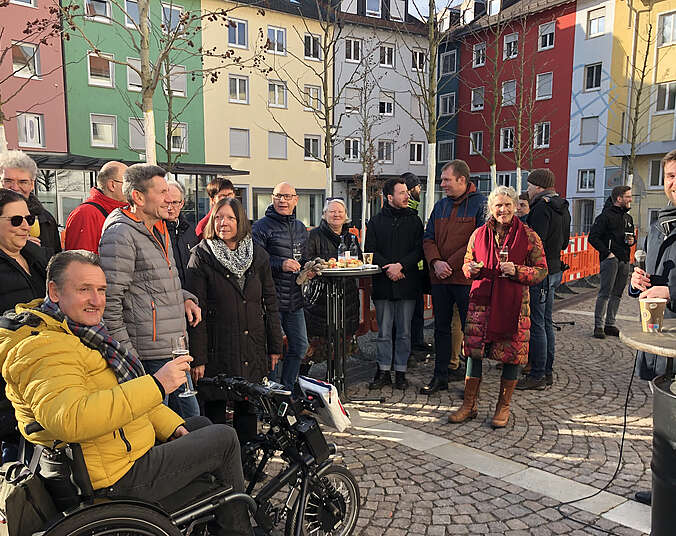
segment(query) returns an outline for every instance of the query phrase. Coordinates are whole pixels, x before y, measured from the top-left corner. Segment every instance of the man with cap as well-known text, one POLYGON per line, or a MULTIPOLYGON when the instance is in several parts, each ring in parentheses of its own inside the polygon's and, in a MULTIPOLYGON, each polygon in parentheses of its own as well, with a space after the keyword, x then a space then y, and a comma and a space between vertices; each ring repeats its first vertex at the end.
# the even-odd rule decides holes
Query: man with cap
POLYGON ((559 196, 554 189, 555 179, 553 172, 548 169, 537 169, 532 171, 528 177, 528 192, 530 200, 530 209, 526 222, 540 237, 544 246, 549 274, 540 284, 530 287, 530 321, 531 319, 529 358, 530 371, 528 376, 519 381, 516 388, 522 390, 542 390, 553 383, 553 364, 555 352, 555 334, 552 318, 554 291, 561 283, 562 277, 560 254, 568 245, 571 219, 567 201, 559 196))

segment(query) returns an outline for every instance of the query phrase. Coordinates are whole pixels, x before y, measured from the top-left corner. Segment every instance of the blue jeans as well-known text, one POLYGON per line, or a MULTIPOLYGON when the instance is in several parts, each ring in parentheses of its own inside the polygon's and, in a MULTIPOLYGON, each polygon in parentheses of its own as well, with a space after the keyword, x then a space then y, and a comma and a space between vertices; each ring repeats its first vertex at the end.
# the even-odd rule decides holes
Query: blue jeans
POLYGON ((287 338, 287 349, 282 361, 275 369, 273 376, 289 389, 293 389, 299 374, 301 360, 306 354, 308 347, 308 340, 304 312, 303 308, 296 311, 280 311, 280 319, 282 328, 287 338), (279 370, 280 364, 282 369, 281 378, 279 378, 279 370))
POLYGON ((470 285, 444 284, 433 284, 431 289, 434 314, 435 365, 434 377, 445 382, 448 378, 448 367, 452 357, 452 342, 451 326, 453 317, 453 305, 457 305, 463 332, 469 304, 470 285))
MULTIPOLYGON (((177 396, 185 390, 185 384, 182 384, 177 390, 165 397, 164 404, 167 405, 184 419, 195 417, 200 415, 200 410, 198 402, 195 396, 183 397, 177 396)), ((147 374, 153 374, 159 370, 165 364, 171 359, 157 359, 155 360, 143 360, 142 363, 147 374)), ((189 386, 192 390, 193 386, 192 379, 188 378, 189 386)))
POLYGON ((392 367, 397 372, 406 372, 411 349, 411 321, 415 307, 415 299, 391 301, 387 300, 374 300, 378 325, 379 329, 376 347, 376 354, 379 370, 389 371, 392 367), (394 359, 393 357, 393 348, 392 333, 393 325, 396 326, 396 338, 394 342, 394 359), (395 364, 392 366, 392 359, 395 364))
POLYGON ((555 331, 553 326, 552 315, 555 289, 560 285, 562 278, 562 271, 556 274, 548 275, 540 284, 530 287, 530 316, 531 324, 530 333, 529 362, 531 366, 530 377, 540 379, 546 375, 552 374, 555 354, 555 331))

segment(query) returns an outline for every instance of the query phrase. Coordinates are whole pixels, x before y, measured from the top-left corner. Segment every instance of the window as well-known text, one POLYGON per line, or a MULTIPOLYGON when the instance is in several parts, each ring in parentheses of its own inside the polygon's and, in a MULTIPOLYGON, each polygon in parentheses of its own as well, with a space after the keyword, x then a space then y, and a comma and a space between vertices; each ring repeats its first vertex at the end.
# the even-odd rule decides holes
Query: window
POLYGON ((40 76, 40 72, 39 49, 37 45, 26 43, 15 43, 11 44, 13 68, 13 75, 22 78, 31 78, 40 76))
POLYGON ((385 116, 394 116, 394 95, 390 93, 385 92, 381 92, 379 99, 379 114, 385 116))
POLYGON ((162 4, 162 21, 163 31, 167 33, 175 32, 180 29, 180 24, 182 12, 182 7, 171 4, 162 4))
POLYGON ((578 191, 593 191, 595 188, 595 169, 580 169, 578 172, 578 191))
POLYGON ((305 85, 304 88, 304 110, 311 111, 317 111, 321 110, 321 87, 315 86, 305 85))
POLYGON ((37 7, 35 3, 35 0, 10 0, 10 3, 27 6, 33 7, 37 7))
POLYGON ((580 144, 594 144, 598 142, 599 119, 598 115, 591 117, 581 118, 580 137, 580 144))
POLYGON ((513 80, 503 82, 502 87, 502 106, 515 105, 516 101, 516 82, 517 81, 513 80))
POLYGON ((550 49, 554 47, 555 29, 556 22, 552 20, 552 22, 540 25, 539 28, 539 32, 538 51, 546 50, 550 49))
POLYGON ((497 173, 496 181, 498 186, 504 186, 508 187, 511 186, 511 178, 512 174, 510 173, 506 173, 502 172, 504 173, 497 173))
POLYGON ((139 72, 141 69, 141 63, 140 59, 131 58, 127 58, 127 63, 129 64, 127 67, 127 90, 139 92, 142 90, 142 83, 140 75, 131 66, 135 67, 139 72))
POLYGON ((366 15, 369 16, 380 17, 381 13, 381 0, 366 0, 366 15))
POLYGON ((380 140, 382 141, 378 141, 378 149, 377 147, 378 155, 378 161, 382 163, 393 163, 394 141, 384 141, 380 140))
POLYGON ((671 82, 667 83, 659 84, 657 90, 657 94, 656 111, 674 111, 676 104, 676 82, 671 82))
POLYGON ((475 155, 482 154, 483 150, 483 131, 470 132, 470 145, 469 154, 475 155))
POLYGON ((425 104, 423 100, 421 95, 411 94, 411 105, 410 103, 411 116, 416 119, 421 119, 426 116, 425 104))
POLYGON ((380 66, 385 67, 394 67, 394 46, 390 45, 380 45, 380 66))
POLYGON ((410 155, 409 164, 424 164, 424 144, 421 142, 410 142, 410 155))
POLYGON ((501 129, 500 134, 500 152, 506 152, 513 151, 514 143, 514 127, 506 127, 501 129))
POLYGON ((550 132, 551 126, 550 122, 544 122, 535 124, 534 143, 534 148, 548 148, 550 145, 550 132))
POLYGON ((316 160, 321 158, 320 145, 321 138, 318 136, 310 135, 306 135, 304 139, 304 158, 307 160, 316 160))
POLYGON ((359 112, 360 108, 361 100, 361 93, 359 89, 355 88, 345 88, 345 113, 359 112))
POLYGON ((186 67, 181 65, 169 65, 170 70, 169 75, 163 82, 163 87, 166 95, 169 88, 171 89, 172 96, 177 97, 185 97, 187 94, 187 76, 186 67))
POLYGON ((359 151, 360 144, 360 140, 356 138, 347 138, 344 145, 345 149, 345 160, 354 162, 359 160, 360 154, 360 149, 359 151))
POLYGON ((89 85, 114 88, 114 64, 110 61, 114 56, 103 53, 100 57, 93 52, 88 52, 88 81, 89 85))
MULTIPOLYGON (((170 135, 171 151, 177 153, 188 153, 188 126, 184 123, 175 123, 171 131, 170 135)), ((165 123, 165 132, 168 126, 165 123)))
POLYGON ((348 38, 346 41, 346 55, 345 57, 347 62, 358 63, 361 59, 361 40, 348 38))
POLYGON ((486 62, 486 43, 482 42, 474 45, 473 48, 473 62, 472 66, 477 67, 484 66, 486 62))
POLYGON ((518 54, 518 33, 512 33, 504 37, 503 60, 509 59, 516 58, 518 54))
POLYGON ((477 88, 473 88, 471 91, 471 111, 484 110, 484 87, 477 88))
POLYGON ((452 115, 455 113, 455 93, 448 93, 440 96, 439 105, 439 116, 443 116, 452 115))
POLYGON ((283 132, 268 132, 268 158, 273 159, 287 159, 287 135, 283 132))
POLYGON ((440 63, 441 75, 450 74, 456 72, 456 51, 455 50, 441 54, 440 63))
POLYGON ((662 188, 664 184, 663 181, 663 175, 662 164, 661 160, 650 160, 650 173, 649 188, 662 188))
POLYGON ((116 116, 108 115, 90 114, 91 146, 96 147, 111 148, 115 148, 117 144, 117 120, 116 116))
POLYGON ((676 42, 676 12, 672 12, 664 15, 659 15, 658 28, 658 45, 661 46, 672 44, 676 42))
POLYGON ((87 19, 93 20, 100 22, 110 23, 110 3, 106 0, 85 0, 85 15, 87 19))
POLYGON ((537 75, 536 82, 536 100, 543 100, 552 98, 553 86, 553 72, 543 73, 537 75))
POLYGON ((230 128, 230 157, 250 157, 250 138, 248 129, 244 129, 230 128))
POLYGON ((136 118, 129 118, 129 149, 140 151, 145 151, 145 145, 144 124, 142 119, 136 118))
POLYGON ((420 50, 412 50, 412 69, 419 71, 424 71, 426 62, 425 55, 424 51, 420 50))
POLYGON ((247 32, 248 24, 246 20, 230 19, 228 29, 228 45, 239 48, 248 48, 248 39, 247 32))
POLYGON ((276 81, 270 81, 268 84, 269 89, 268 96, 268 103, 270 107, 285 108, 287 107, 287 98, 286 85, 284 82, 276 81))
POLYGON ((602 66, 601 62, 596 64, 588 65, 585 66, 585 90, 589 91, 594 90, 599 90, 601 87, 601 74, 602 66))
POLYGON ((447 140, 438 142, 438 161, 441 163, 450 161, 454 159, 454 140, 447 140))
POLYGON ((124 6, 125 8, 125 26, 132 28, 136 28, 139 24, 139 11, 138 4, 136 0, 125 0, 124 6))
POLYGON ((605 15, 605 6, 597 9, 591 10, 588 12, 587 31, 587 38, 592 38, 603 34, 605 30, 604 31, 605 15))
POLYGON ((305 34, 304 39, 304 54, 306 59, 321 60, 320 45, 320 40, 319 36, 314 35, 310 34, 305 34))
POLYGON ((17 115, 18 138, 18 144, 22 147, 44 147, 44 118, 42 114, 25 113, 21 113, 17 115))
POLYGON ((286 52, 286 30, 283 28, 268 26, 268 52, 275 54, 284 55, 286 52))
POLYGON ((229 102, 234 103, 245 104, 249 104, 249 80, 247 76, 229 75, 229 102))

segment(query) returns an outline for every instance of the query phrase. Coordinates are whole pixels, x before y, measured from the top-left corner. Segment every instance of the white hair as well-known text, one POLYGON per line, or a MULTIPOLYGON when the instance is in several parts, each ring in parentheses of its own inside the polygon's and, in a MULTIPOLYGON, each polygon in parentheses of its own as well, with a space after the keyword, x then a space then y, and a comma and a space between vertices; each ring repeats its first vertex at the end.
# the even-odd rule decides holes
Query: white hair
POLYGON ((181 193, 182 199, 185 199, 186 194, 185 187, 179 182, 175 180, 167 180, 167 185, 176 187, 179 191, 181 193))
POLYGON ((495 201, 498 196, 505 196, 510 198, 515 208, 518 207, 518 195, 513 187, 506 186, 502 185, 498 186, 491 191, 488 197, 488 202, 487 202, 489 209, 492 207, 495 201))
POLYGON ((345 201, 341 198, 328 198, 326 201, 322 211, 322 216, 324 220, 326 215, 329 208, 332 203, 337 203, 341 205, 345 211, 345 222, 349 221, 347 213, 347 207, 345 201))
POLYGON ((0 174, 4 174, 4 169, 21 169, 28 172, 33 180, 36 178, 38 171, 38 167, 34 160, 22 151, 14 150, 0 154, 0 174))

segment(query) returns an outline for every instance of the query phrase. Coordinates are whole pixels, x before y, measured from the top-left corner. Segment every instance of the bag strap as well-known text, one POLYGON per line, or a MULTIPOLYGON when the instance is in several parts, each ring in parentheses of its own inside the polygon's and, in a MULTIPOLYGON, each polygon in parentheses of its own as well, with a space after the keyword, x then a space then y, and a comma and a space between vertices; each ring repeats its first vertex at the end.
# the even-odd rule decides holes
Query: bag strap
POLYGON ((101 205, 93 201, 86 201, 81 204, 86 205, 90 205, 96 207, 101 213, 106 219, 109 214, 109 212, 104 209, 101 205))

